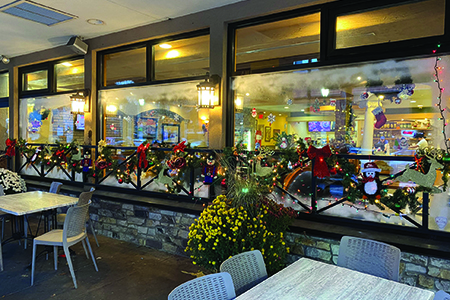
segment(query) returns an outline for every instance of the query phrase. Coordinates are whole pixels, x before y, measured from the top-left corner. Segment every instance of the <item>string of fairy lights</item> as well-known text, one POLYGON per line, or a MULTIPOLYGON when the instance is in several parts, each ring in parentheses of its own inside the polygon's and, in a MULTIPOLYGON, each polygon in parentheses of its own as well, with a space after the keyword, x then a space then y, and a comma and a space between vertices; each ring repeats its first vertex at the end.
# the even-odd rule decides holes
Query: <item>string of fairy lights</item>
MULTIPOLYGON (((442 120, 442 131, 444 139, 444 142, 447 154, 450 154, 450 140, 448 137, 447 139, 446 127, 448 124, 446 120, 445 115, 446 107, 443 107, 443 93, 445 90, 445 88, 441 86, 442 79, 440 79, 439 74, 441 74, 443 68, 439 66, 439 62, 441 61, 441 57, 437 56, 435 61, 434 70, 434 82, 436 83, 439 93, 437 98, 438 102, 436 105, 438 107, 440 114, 441 118, 440 116, 439 120, 442 120)), ((437 44, 437 48, 440 48, 441 44, 437 44)), ((436 48, 433 52, 433 54, 437 52, 436 48)))

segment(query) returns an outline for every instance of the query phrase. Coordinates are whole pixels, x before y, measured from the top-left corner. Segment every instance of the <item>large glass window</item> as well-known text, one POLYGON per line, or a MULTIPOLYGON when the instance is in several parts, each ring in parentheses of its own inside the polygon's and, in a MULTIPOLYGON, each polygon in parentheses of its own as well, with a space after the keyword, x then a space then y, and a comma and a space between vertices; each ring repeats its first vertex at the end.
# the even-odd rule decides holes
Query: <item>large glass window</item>
POLYGON ((78 60, 66 61, 55 65, 56 82, 57 86, 57 92, 62 92, 66 91, 79 90, 84 88, 84 59, 80 59, 78 60))
POLYGON ((103 90, 99 92, 104 114, 104 138, 109 145, 124 146, 138 146, 144 141, 155 142, 167 144, 177 144, 185 139, 193 147, 208 147, 209 143, 209 109, 197 109, 197 81, 151 86, 109 90, 103 90))
POLYGON ((9 107, 2 107, 1 102, 0 103, 0 150, 4 150, 6 149, 6 145, 5 143, 9 136, 9 107))
POLYGON ((20 133, 20 137, 31 143, 55 143, 56 141, 65 142, 71 142, 75 140, 82 143, 84 139, 84 119, 82 115, 76 115, 71 113, 71 109, 70 94, 64 94, 55 96, 20 99, 20 118, 19 123, 20 133))
POLYGON ((0 98, 4 98, 9 97, 9 73, 5 72, 7 73, 0 73, 0 98))
POLYGON ((35 71, 22 74, 22 91, 27 91, 40 90, 47 89, 48 87, 48 70, 37 70, 39 71, 35 71))
MULTIPOLYGON (((276 149, 283 144, 278 137, 292 134, 319 148, 328 144, 339 149, 344 147, 354 154, 402 156, 412 156, 425 145, 444 148, 441 117, 437 105, 439 90, 431 75, 434 71, 435 57, 429 58, 378 62, 339 67, 331 67, 256 75, 237 76, 233 80, 233 87, 235 107, 235 143, 244 145, 247 150, 254 150, 257 143, 267 148, 276 149)), ((345 203, 331 207, 322 213, 371 221, 412 226, 408 221, 389 209, 381 210, 374 206, 368 205, 362 199, 360 203, 345 203)), ((296 168, 285 178, 284 187, 306 205, 311 205, 311 173, 307 168, 303 170, 296 168)), ((317 209, 324 208, 346 194, 338 180, 331 178, 324 180, 318 180, 317 209)), ((403 170, 407 162, 398 160, 390 161, 380 159, 375 162, 381 170, 380 176, 386 178, 403 170)), ((436 217, 448 217, 448 199, 444 197, 438 201, 434 196, 431 200, 431 212, 436 217)), ((439 63, 442 71, 440 74, 441 86, 448 86, 450 79, 447 70, 450 66, 450 56, 443 56, 439 63)), ((422 214, 406 210, 402 212, 421 224, 422 214)), ((388 192, 393 193, 403 183, 397 182, 388 187, 388 192)), ((437 172, 436 186, 442 184, 441 172, 437 172)), ((363 163, 355 155, 355 163, 360 167, 363 163)), ((448 106, 448 97, 445 97, 444 107, 448 106)), ((431 224, 430 228, 437 228, 438 224, 431 224)), ((284 201, 292 203, 288 196, 284 201)))
POLYGON ((128 84, 146 82, 146 50, 145 46, 140 48, 107 54, 103 55, 103 86, 118 86, 128 84))
POLYGON ((153 48, 155 59, 155 80, 163 80, 179 78, 199 76, 204 75, 209 69, 209 58, 210 40, 209 35, 179 40, 169 42, 153 46, 153 48))
POLYGON ((320 44, 320 13, 312 14, 295 18, 253 26, 242 28, 236 30, 236 49, 235 58, 237 71, 250 73, 255 70, 268 69, 276 67, 317 62, 319 58, 320 44))
POLYGON ((340 49, 368 45, 406 40, 440 35, 444 34, 445 12, 445 0, 430 0, 426 1, 414 1, 413 3, 351 14, 338 16, 336 20, 336 48, 340 49))

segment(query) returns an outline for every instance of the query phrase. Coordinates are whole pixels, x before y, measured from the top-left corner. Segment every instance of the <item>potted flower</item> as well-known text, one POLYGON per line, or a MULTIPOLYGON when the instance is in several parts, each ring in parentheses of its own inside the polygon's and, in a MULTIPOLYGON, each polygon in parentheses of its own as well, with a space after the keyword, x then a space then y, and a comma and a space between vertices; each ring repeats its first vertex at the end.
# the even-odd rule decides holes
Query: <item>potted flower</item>
POLYGON ((20 177, 20 175, 14 172, 7 169, 1 168, 0 169, 0 184, 2 185, 5 194, 12 194, 16 193, 25 192, 27 190, 25 181, 20 177))

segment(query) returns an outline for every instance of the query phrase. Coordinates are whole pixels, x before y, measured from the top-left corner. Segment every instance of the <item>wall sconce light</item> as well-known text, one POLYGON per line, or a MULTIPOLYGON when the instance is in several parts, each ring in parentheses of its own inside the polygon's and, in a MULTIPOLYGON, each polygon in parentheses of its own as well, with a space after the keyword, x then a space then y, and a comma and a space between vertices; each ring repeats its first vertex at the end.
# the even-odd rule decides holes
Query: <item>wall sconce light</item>
POLYGON ((210 76, 208 72, 206 75, 205 81, 200 83, 197 85, 198 97, 198 108, 214 108, 214 106, 220 105, 219 97, 220 85, 220 76, 216 75, 210 76))
POLYGON ((329 89, 323 88, 321 90, 322 97, 326 98, 329 94, 329 89))
POLYGON ((0 59, 3 64, 8 64, 10 61, 11 60, 7 57, 3 55, 0 55, 0 59))
POLYGON ((70 96, 71 104, 71 113, 76 114, 84 114, 84 112, 89 112, 89 94, 90 94, 88 89, 84 89, 86 90, 78 91, 70 96))
POLYGON ((117 114, 118 109, 116 105, 113 105, 111 104, 106 106, 106 115, 109 116, 116 116, 117 114))
POLYGON ((244 100, 242 96, 237 96, 235 100, 235 110, 238 111, 242 111, 244 106, 244 100))

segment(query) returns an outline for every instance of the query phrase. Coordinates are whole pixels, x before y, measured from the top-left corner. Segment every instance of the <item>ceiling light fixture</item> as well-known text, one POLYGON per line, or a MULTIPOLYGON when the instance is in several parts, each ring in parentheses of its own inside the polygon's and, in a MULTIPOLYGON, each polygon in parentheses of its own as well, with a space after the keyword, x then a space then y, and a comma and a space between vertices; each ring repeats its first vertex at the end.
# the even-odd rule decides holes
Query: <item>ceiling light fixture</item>
POLYGON ((11 60, 7 57, 3 55, 0 55, 1 62, 4 64, 8 64, 10 61, 11 60))
POLYGON ((105 25, 105 22, 99 19, 89 19, 85 21, 91 25, 105 25))
POLYGON ((165 49, 169 49, 173 47, 169 44, 165 43, 161 44, 160 43, 159 47, 165 49))
POLYGON ((66 67, 71 67, 72 65, 72 64, 68 62, 64 62, 60 64, 66 67))

